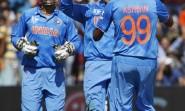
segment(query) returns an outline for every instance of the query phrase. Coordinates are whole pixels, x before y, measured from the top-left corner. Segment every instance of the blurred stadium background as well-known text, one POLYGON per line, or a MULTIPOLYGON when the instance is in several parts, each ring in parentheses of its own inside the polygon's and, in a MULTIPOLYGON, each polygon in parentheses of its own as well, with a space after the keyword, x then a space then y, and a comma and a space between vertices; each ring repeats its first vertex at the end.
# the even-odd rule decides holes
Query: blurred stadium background
MULTIPOLYGON (((161 24, 157 24, 157 37, 159 41, 159 48, 158 69, 156 77, 156 86, 154 95, 154 99, 155 107, 157 111, 185 111, 185 0, 162 0, 173 17, 175 24, 174 22, 173 28, 168 29, 161 24)), ((0 0, 0 111, 21 111, 21 87, 20 89, 21 82, 22 70, 21 59, 23 54, 19 52, 11 45, 11 41, 10 37, 13 27, 15 27, 18 20, 22 12, 27 9, 33 7, 37 5, 37 0, 0 0)), ((65 67, 67 96, 66 100, 65 111, 85 111, 85 101, 82 88, 83 82, 84 61, 83 52, 83 44, 80 51, 80 52, 74 56, 66 59, 66 65, 65 67)), ((82 25, 75 21, 74 21, 77 30, 81 38, 83 39, 84 31, 82 25)), ((85 3, 94 2, 94 0, 74 0, 74 2, 81 3, 85 3)))

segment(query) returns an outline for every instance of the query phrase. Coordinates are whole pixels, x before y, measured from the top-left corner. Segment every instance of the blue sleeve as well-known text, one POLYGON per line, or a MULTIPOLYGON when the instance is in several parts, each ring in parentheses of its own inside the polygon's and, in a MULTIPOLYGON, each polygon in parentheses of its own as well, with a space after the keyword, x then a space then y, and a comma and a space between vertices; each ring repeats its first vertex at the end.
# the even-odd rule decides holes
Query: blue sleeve
POLYGON ((113 2, 108 2, 104 9, 104 11, 103 18, 99 20, 97 24, 97 28, 98 28, 104 32, 106 32, 107 31, 109 27, 112 22, 112 16, 113 2))
POLYGON ((66 41, 71 42, 72 42, 75 47, 75 52, 77 52, 81 44, 81 40, 79 36, 77 35, 77 31, 76 30, 73 22, 72 19, 69 18, 68 20, 70 20, 68 22, 66 36, 66 41))
POLYGON ((11 36, 11 41, 14 46, 15 48, 16 46, 16 44, 18 40, 22 37, 24 37, 27 29, 26 26, 25 17, 25 13, 23 13, 20 18, 18 22, 16 27, 13 28, 11 36))
POLYGON ((60 10, 62 11, 68 16, 77 21, 81 23, 83 23, 84 20, 85 22, 85 14, 88 9, 89 9, 87 5, 83 4, 77 4, 73 3, 73 0, 61 0, 60 6, 60 10))
POLYGON ((168 20, 169 16, 169 13, 168 13, 166 8, 164 4, 159 0, 156 0, 156 9, 158 17, 160 22, 164 23, 168 20))

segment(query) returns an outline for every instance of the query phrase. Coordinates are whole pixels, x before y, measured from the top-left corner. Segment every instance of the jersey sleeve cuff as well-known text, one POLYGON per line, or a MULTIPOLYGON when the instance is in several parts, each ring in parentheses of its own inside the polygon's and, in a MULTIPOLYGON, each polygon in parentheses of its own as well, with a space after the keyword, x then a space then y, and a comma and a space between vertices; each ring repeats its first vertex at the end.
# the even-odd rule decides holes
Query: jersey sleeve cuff
POLYGON ((102 27, 96 26, 96 28, 97 28, 103 32, 105 33, 106 31, 101 28, 102 27))
POLYGON ((170 15, 168 13, 168 15, 167 19, 162 20, 159 22, 164 23, 168 21, 170 15))

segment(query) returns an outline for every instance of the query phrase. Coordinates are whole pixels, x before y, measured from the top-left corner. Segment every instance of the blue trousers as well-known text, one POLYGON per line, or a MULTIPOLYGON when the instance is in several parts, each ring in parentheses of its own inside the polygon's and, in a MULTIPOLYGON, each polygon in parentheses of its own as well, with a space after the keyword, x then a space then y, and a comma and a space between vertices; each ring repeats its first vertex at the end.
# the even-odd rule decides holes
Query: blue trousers
POLYGON ((85 63, 85 67, 84 84, 84 89, 85 97, 86 101, 87 111, 105 111, 105 104, 106 96, 109 96, 110 90, 110 85, 111 71, 111 67, 112 61, 88 61, 85 63))
POLYGON ((110 111, 132 111, 133 94, 136 93, 136 107, 137 111, 155 111, 154 107, 153 106, 153 92, 156 74, 156 70, 157 64, 156 59, 137 58, 133 57, 116 56, 113 58, 112 71, 111 85, 110 102, 110 111))
POLYGON ((62 68, 38 68, 28 67, 24 67, 24 71, 22 81, 22 111, 42 111, 43 109, 41 106, 41 102, 44 98, 47 111, 63 111, 65 100, 66 93, 65 88, 65 81, 64 77, 63 70, 62 68))

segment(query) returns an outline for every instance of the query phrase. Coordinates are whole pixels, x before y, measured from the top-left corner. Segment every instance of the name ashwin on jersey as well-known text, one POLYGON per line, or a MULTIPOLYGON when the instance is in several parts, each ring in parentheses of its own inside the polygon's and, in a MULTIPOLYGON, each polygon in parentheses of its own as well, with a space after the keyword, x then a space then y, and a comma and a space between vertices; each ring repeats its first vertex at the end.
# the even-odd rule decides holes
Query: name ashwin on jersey
POLYGON ((123 9, 123 13, 128 13, 126 14, 135 13, 139 13, 148 12, 149 9, 148 6, 125 6, 123 9))

